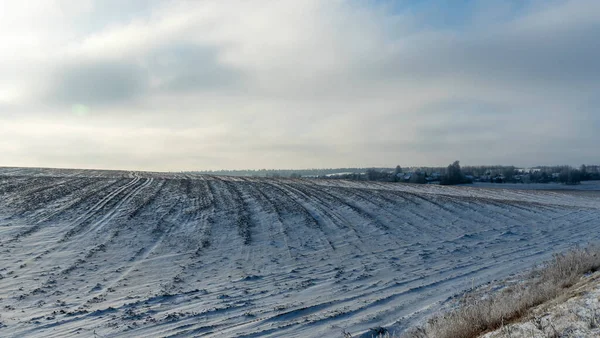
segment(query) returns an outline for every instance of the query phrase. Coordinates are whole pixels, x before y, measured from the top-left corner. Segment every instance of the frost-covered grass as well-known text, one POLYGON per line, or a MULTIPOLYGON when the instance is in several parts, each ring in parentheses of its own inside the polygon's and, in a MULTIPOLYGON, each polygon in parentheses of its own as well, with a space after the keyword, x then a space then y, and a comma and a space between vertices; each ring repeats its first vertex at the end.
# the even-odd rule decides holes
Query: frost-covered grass
MULTIPOLYGON (((533 307, 563 295, 570 287, 574 285, 587 273, 597 271, 600 267, 600 247, 593 245, 583 249, 577 248, 563 254, 557 254, 549 261, 541 267, 535 268, 528 277, 519 283, 488 295, 482 295, 476 292, 466 294, 457 307, 447 312, 430 319, 426 325, 411 330, 401 337, 406 338, 464 338, 477 337, 486 332, 503 327, 508 323, 524 317, 533 307)), ((590 326, 598 326, 597 316, 591 316, 590 326)), ((550 325, 543 324, 540 318, 537 327, 542 328, 550 325)))
POLYGON ((538 306, 531 310, 527 317, 513 323, 509 323, 496 330, 486 334, 483 338, 537 338, 560 337, 594 338, 600 336, 600 273, 594 273, 585 277, 556 299, 538 306))

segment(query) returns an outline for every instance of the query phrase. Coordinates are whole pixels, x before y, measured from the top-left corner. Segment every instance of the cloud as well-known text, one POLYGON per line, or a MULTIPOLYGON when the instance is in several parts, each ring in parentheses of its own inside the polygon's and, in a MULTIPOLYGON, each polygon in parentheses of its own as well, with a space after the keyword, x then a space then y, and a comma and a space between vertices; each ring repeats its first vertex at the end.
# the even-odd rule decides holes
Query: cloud
POLYGON ((600 69, 600 46, 595 42, 600 31, 600 3, 592 1, 467 2, 463 7, 441 10, 435 6, 392 2, 316 1, 134 1, 121 8, 120 2, 89 1, 39 9, 24 3, 8 8, 15 19, 8 25, 0 24, 0 45, 11 53, 0 54, 0 123, 18 125, 20 130, 0 135, 7 164, 88 165, 159 170, 283 167, 334 167, 407 164, 442 165, 457 158, 467 163, 572 163, 590 161, 596 151, 588 146, 600 140, 596 130, 600 69), (84 116, 71 114, 72 104, 88 105, 89 113, 84 116), (48 126, 42 134, 49 143, 34 134, 48 126), (55 142, 57 147, 40 147, 55 142), (84 150, 74 145, 89 144, 84 150))
POLYGON ((216 91, 234 87, 238 89, 244 75, 239 71, 233 68, 219 63, 217 52, 214 48, 189 44, 173 45, 164 46, 152 52, 149 57, 152 76, 156 78, 158 90, 175 91, 188 91, 199 90, 216 91))
POLYGON ((70 105, 74 104, 99 105, 119 103, 130 100, 143 93, 147 86, 147 71, 135 64, 111 62, 91 62, 78 64, 69 64, 57 69, 49 86, 48 100, 70 105))

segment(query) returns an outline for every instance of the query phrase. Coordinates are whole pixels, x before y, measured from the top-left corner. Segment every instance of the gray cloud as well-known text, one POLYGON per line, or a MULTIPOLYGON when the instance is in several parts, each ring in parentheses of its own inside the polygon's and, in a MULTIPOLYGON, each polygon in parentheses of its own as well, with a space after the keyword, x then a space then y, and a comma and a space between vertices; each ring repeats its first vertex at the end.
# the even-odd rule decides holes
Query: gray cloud
POLYGON ((120 103, 130 100, 143 93, 148 87, 148 76, 146 70, 135 64, 109 61, 96 61, 64 65, 54 72, 49 88, 48 100, 64 104, 102 105, 120 103))
POLYGON ((437 55, 442 57, 450 64, 463 66, 457 69, 458 72, 465 71, 473 77, 489 76, 491 81, 503 81, 509 83, 516 81, 526 84, 566 87, 566 84, 579 83, 583 85, 595 84, 600 72, 600 46, 596 43, 597 35, 600 30, 600 23, 593 23, 580 25, 573 27, 558 27, 549 32, 536 30, 518 29, 508 27, 509 32, 499 32, 481 36, 469 41, 457 41, 455 46, 447 51, 441 50, 437 55))
POLYGON ((218 52, 215 47, 187 44, 169 44, 158 49, 152 52, 149 58, 149 66, 152 70, 153 75, 159 78, 161 82, 158 89, 164 89, 170 91, 191 91, 195 90, 206 91, 216 91, 226 89, 229 87, 238 87, 242 79, 242 75, 240 71, 223 65, 218 62, 218 52))
POLYGON ((525 28, 519 29, 506 25, 486 32, 468 33, 458 36, 453 33, 439 33, 413 37, 391 52, 389 57, 381 61, 363 64, 362 71, 356 75, 374 80, 412 83, 416 86, 436 84, 440 81, 453 81, 457 85, 473 84, 490 88, 502 87, 517 90, 531 89, 536 92, 544 91, 561 92, 568 95, 589 93, 589 89, 598 90, 597 80, 600 75, 600 46, 595 42, 600 31, 600 24, 592 23, 579 26, 559 28, 552 32, 537 31, 525 28))

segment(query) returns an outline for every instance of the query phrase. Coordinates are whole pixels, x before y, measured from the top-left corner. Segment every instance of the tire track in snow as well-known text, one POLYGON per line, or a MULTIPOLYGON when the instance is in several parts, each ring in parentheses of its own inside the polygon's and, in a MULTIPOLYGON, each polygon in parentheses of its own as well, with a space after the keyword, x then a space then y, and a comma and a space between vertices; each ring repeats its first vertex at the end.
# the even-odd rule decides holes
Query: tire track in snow
MULTIPOLYGON (((337 195, 332 194, 329 189, 318 190, 313 186, 305 184, 303 188, 310 191, 310 195, 317 199, 319 201, 324 202, 324 199, 317 196, 322 195, 328 197, 329 202, 335 203, 343 207, 349 208, 351 210, 359 216, 369 222, 372 222, 374 226, 384 231, 389 231, 390 227, 380 220, 381 219, 368 211, 363 207, 360 206, 356 203, 350 201, 337 195)), ((349 189, 347 188, 337 188, 340 189, 349 189)), ((345 191, 351 191, 350 189, 345 191)), ((371 203, 370 201, 367 203, 371 203)))
MULTIPOLYGON (((106 252, 111 250, 109 246, 119 232, 118 228, 109 233, 105 234, 104 241, 79 256, 77 260, 66 268, 59 271, 58 275, 53 274, 37 289, 48 289, 53 290, 56 286, 56 279, 59 277, 64 280, 74 271, 80 269, 85 269, 86 265, 92 265, 96 263, 95 256, 101 252, 106 252)), ((91 293, 92 297, 88 297, 83 301, 79 300, 71 305, 71 312, 77 312, 86 311, 89 306, 93 304, 102 303, 104 299, 110 292, 114 291, 113 287, 124 280, 126 280, 129 273, 137 268, 138 262, 134 260, 131 268, 127 269, 121 267, 118 269, 119 275, 109 279, 105 277, 103 283, 112 280, 107 287, 98 287, 97 285, 91 293)), ((128 193, 124 198, 119 201, 121 206, 127 200, 133 200, 133 196, 151 185, 153 179, 149 178, 142 184, 136 187, 136 189, 128 193)), ((161 192, 164 184, 160 184, 155 191, 151 191, 149 197, 140 199, 141 205, 146 204, 146 200, 154 200, 155 195, 161 192)), ((152 249, 146 253, 149 255, 159 243, 160 240, 152 245, 152 249)), ((134 206, 134 211, 138 210, 139 206, 134 206)), ((72 239, 71 242, 77 242, 77 239, 72 239)), ((121 216, 127 216, 124 212, 121 216)), ((116 209, 120 208, 117 205, 116 209)), ((107 219, 103 218, 104 222, 107 219)))
POLYGON ((16 213, 22 215, 29 212, 32 212, 41 207, 49 204, 56 199, 67 197, 71 194, 93 183, 94 182, 84 178, 76 178, 74 179, 67 179, 52 183, 52 185, 39 190, 31 191, 23 195, 23 197, 16 208, 16 213))
POLYGON ((134 186, 140 181, 140 177, 135 177, 135 178, 122 186, 116 189, 103 198, 71 223, 73 227, 65 234, 61 240, 61 242, 65 242, 65 241, 81 232, 85 227, 87 223, 91 221, 92 217, 98 214, 102 214, 102 209, 118 195, 121 193, 134 186))
MULTIPOLYGON (((118 209, 140 191, 149 186, 153 179, 149 177, 144 183, 139 185, 119 200, 110 212, 101 216, 100 220, 92 224, 92 228, 77 237, 80 238, 94 230, 101 230, 98 228, 101 224, 103 226, 118 214, 118 209)), ((106 240, 86 251, 84 254, 78 255, 77 259, 66 268, 62 269, 58 274, 64 279, 75 270, 82 267, 88 260, 92 259, 94 255, 101 251, 105 251, 107 244, 110 240, 110 236, 115 236, 114 231, 106 240)), ((79 218, 79 220, 87 220, 102 209, 107 203, 121 193, 134 186, 141 180, 137 177, 131 181, 110 193, 94 205, 95 206, 84 215, 79 218)), ((71 237, 66 238, 50 249, 47 250, 42 254, 34 258, 38 260, 51 253, 64 250, 69 246, 76 246, 81 244, 79 239, 71 237)), ((52 288, 56 286, 55 281, 55 276, 50 276, 41 286, 41 288, 52 288)))
MULTIPOLYGON (((215 200, 215 210, 217 214, 214 221, 221 221, 227 226, 231 226, 235 229, 236 237, 241 240, 241 245, 249 245, 251 240, 250 233, 251 222, 248 211, 240 194, 232 185, 233 183, 228 178, 212 176, 208 182, 211 186, 211 190, 219 193, 214 194, 215 200), (217 216, 222 213, 222 217, 217 216)), ((232 239, 221 238, 228 244, 233 244, 232 239)))
MULTIPOLYGON (((103 215, 99 221, 92 223, 92 227, 78 237, 80 238, 95 229, 100 230, 98 227, 103 226, 117 215, 119 207, 129 200, 142 189, 150 185, 153 179, 149 177, 144 183, 139 185, 118 201, 113 209, 108 213, 103 215)), ((86 251, 85 254, 79 255, 75 261, 66 268, 62 269, 59 274, 63 278, 69 275, 75 270, 79 268, 100 251, 104 251, 110 238, 108 238, 103 242, 86 251)), ((111 200, 122 192, 135 185, 141 180, 137 177, 132 181, 117 189, 105 197, 99 202, 95 204, 93 208, 85 215, 79 219, 87 219, 96 213, 106 205, 111 200)), ((61 251, 72 245, 80 245, 79 241, 71 237, 59 242, 59 244, 39 255, 34 259, 39 260, 44 256, 57 251, 61 251)), ((55 276, 51 276, 40 286, 43 288, 49 288, 57 285, 53 281, 55 276)))
MULTIPOLYGON (((330 193, 325 189, 319 191, 305 184, 301 189, 299 184, 292 187, 310 200, 318 202, 312 204, 327 218, 333 220, 337 220, 337 226, 341 228, 349 229, 357 239, 358 243, 367 242, 383 232, 384 237, 379 239, 380 243, 387 241, 396 245, 400 245, 392 236, 384 236, 390 234, 389 227, 382 222, 376 217, 370 213, 359 207, 347 202, 340 198, 330 193), (332 207, 333 203, 342 208, 349 208, 361 221, 354 219, 349 219, 343 216, 337 209, 332 207), (318 195, 329 197, 327 201, 318 195), (359 231, 365 232, 368 228, 369 232, 363 235, 359 231), (379 229, 379 232, 372 232, 373 228, 379 229), (325 208, 322 206, 330 206, 330 208, 325 208)), ((363 248, 353 242, 352 245, 360 252, 364 252, 363 248)))
MULTIPOLYGON (((289 243, 289 233, 283 221, 281 208, 276 204, 260 189, 254 185, 257 184, 250 184, 248 186, 252 194, 256 200, 260 201, 261 208, 269 214, 274 214, 276 217, 276 223, 282 238, 289 258, 293 259, 294 256, 292 255, 289 243)), ((273 236, 271 241, 274 241, 274 234, 277 232, 271 223, 270 231, 273 236)))
POLYGON ((200 215, 199 223, 201 224, 201 231, 199 243, 194 253, 194 257, 199 257, 202 251, 210 247, 211 243, 212 228, 215 222, 213 218, 215 213, 215 194, 212 187, 206 178, 202 178, 201 182, 203 183, 205 195, 203 199, 201 193, 200 196, 203 200, 202 207, 199 211, 200 215))
POLYGON ((78 236, 84 236, 91 232, 98 232, 104 228, 108 224, 116 217, 118 216, 121 211, 121 207, 128 202, 137 194, 142 190, 150 186, 153 182, 153 178, 148 178, 145 182, 141 184, 122 198, 117 203, 111 210, 102 216, 100 220, 95 222, 84 232, 79 234, 78 236))
POLYGON ((162 216, 157 224, 156 228, 163 228, 150 245, 142 250, 137 252, 133 259, 130 259, 130 263, 128 267, 122 266, 119 269, 120 273, 116 276, 111 278, 113 281, 107 280, 108 284, 100 287, 87 298, 82 304, 86 304, 95 303, 97 299, 105 299, 111 291, 115 290, 119 284, 123 283, 132 272, 137 269, 140 264, 143 264, 146 259, 153 253, 156 248, 162 244, 164 238, 168 236, 175 226, 176 223, 167 219, 177 214, 178 210, 177 205, 180 201, 176 201, 176 203, 162 216))
MULTIPOLYGON (((300 216, 304 221, 300 222, 313 228, 319 227, 315 219, 299 204, 291 199, 285 192, 278 188, 266 183, 263 181, 253 181, 252 188, 269 203, 271 207, 266 206, 263 210, 274 210, 276 214, 277 220, 280 226, 280 231, 283 235, 285 244, 289 250, 289 254, 297 258, 297 256, 291 254, 292 247, 289 242, 292 238, 291 234, 293 229, 285 224, 290 222, 288 220, 293 219, 295 224, 296 217, 300 216), (289 222, 284 222, 285 218, 289 222)), ((308 241, 308 238, 298 238, 298 244, 301 246, 307 245, 302 240, 308 241)), ((295 246, 294 250, 299 250, 295 246)))
POLYGON ((37 216, 30 219, 33 226, 17 234, 6 242, 9 243, 17 241, 34 234, 43 228, 43 226, 50 222, 67 211, 79 206, 92 196, 98 194, 98 192, 109 188, 117 182, 112 182, 108 180, 102 181, 95 182, 86 187, 92 189, 85 189, 74 193, 75 197, 70 199, 72 201, 65 203, 61 208, 53 209, 47 215, 43 215, 38 218, 37 216), (100 183, 107 183, 107 184, 98 188, 93 186, 100 183))
POLYGON ((269 185, 277 189, 285 195, 292 203, 298 207, 297 210, 300 210, 304 216, 306 220, 312 220, 308 223, 313 225, 313 228, 318 229, 322 233, 323 237, 322 239, 327 243, 330 250, 335 251, 336 249, 333 243, 327 236, 323 229, 327 227, 321 220, 319 216, 314 214, 311 212, 309 204, 300 201, 297 194, 287 189, 283 185, 277 184, 279 183, 268 182, 269 185))

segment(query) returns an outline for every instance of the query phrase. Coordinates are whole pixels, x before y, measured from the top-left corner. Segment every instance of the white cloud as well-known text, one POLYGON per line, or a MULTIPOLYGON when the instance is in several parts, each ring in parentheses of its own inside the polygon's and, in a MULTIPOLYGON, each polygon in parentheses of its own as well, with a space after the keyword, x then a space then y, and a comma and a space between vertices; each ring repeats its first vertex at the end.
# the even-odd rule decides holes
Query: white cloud
POLYGON ((475 7, 468 23, 460 27, 437 27, 426 14, 394 10, 391 5, 343 1, 133 1, 122 9, 117 2, 59 2, 43 2, 43 6, 1 0, 0 21, 0 121, 4 128, 0 136, 0 150, 7 165, 30 165, 149 169, 154 170, 281 167, 319 167, 409 164, 440 165, 459 157, 463 162, 528 164, 590 161, 595 150, 585 146, 600 137, 588 131, 590 115, 597 124, 596 99, 600 89, 600 49, 595 42, 600 30, 600 9, 596 1, 529 2, 518 11, 497 2, 475 7), (84 117, 71 113, 72 104, 86 105, 90 112, 84 117))

